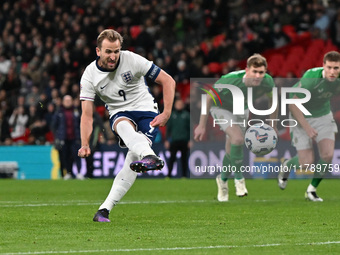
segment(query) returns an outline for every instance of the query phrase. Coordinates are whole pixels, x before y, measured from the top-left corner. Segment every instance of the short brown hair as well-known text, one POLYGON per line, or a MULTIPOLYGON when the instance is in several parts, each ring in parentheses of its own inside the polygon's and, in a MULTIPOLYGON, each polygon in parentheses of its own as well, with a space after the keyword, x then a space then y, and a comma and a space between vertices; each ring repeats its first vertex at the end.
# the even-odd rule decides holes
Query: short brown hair
POLYGON ((323 59, 323 63, 326 63, 326 61, 335 62, 340 62, 340 53, 336 51, 331 51, 325 54, 323 59))
POLYGON ((116 31, 112 29, 106 29, 101 32, 97 38, 97 47, 100 49, 102 45, 102 43, 104 39, 108 39, 111 42, 115 42, 113 41, 119 40, 119 41, 122 46, 123 41, 123 37, 116 31))
POLYGON ((247 68, 249 68, 253 66, 253 67, 257 68, 263 66, 267 69, 267 62, 266 58, 261 55, 256 53, 257 54, 254 54, 250 57, 248 58, 247 63, 247 68))

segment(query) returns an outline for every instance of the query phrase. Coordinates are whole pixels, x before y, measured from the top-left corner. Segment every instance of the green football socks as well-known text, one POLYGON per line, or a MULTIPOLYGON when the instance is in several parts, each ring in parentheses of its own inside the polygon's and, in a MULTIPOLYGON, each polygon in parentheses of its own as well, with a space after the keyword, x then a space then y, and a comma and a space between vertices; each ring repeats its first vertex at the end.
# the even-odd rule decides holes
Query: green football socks
POLYGON ((329 165, 330 163, 325 162, 325 161, 321 159, 317 162, 315 171, 313 177, 313 178, 310 184, 316 188, 317 188, 321 181, 322 181, 323 177, 327 172, 329 169, 329 165))
MULTIPOLYGON (((314 173, 313 178, 311 182, 311 185, 316 188, 317 188, 321 181, 324 175, 327 173, 329 164, 321 159, 320 159, 315 166, 316 169, 313 169, 314 173)), ((286 165, 289 169, 294 169, 298 170, 300 165, 299 161, 298 156, 295 156, 288 161, 286 165)))
POLYGON ((231 166, 235 166, 236 169, 235 170, 234 175, 235 179, 240 180, 238 179, 243 179, 243 175, 241 171, 241 167, 243 163, 243 145, 237 145, 231 144, 230 155, 231 166))
POLYGON ((227 181, 233 171, 234 171, 234 175, 235 179, 244 179, 243 175, 241 171, 241 167, 243 163, 243 147, 241 144, 240 146, 236 145, 231 145, 231 147, 230 154, 226 154, 224 157, 223 162, 223 170, 221 173, 221 178, 223 181, 227 181))
POLYGON ((221 177, 222 181, 227 181, 232 172, 230 168, 231 166, 231 163, 229 154, 227 154, 224 156, 223 163, 223 169, 221 173, 221 177), (230 172, 229 170, 230 169, 230 172))
POLYGON ((289 160, 288 161, 286 165, 288 168, 289 169, 294 169, 298 170, 299 168, 299 164, 300 166, 298 156, 296 156, 294 157, 289 160))

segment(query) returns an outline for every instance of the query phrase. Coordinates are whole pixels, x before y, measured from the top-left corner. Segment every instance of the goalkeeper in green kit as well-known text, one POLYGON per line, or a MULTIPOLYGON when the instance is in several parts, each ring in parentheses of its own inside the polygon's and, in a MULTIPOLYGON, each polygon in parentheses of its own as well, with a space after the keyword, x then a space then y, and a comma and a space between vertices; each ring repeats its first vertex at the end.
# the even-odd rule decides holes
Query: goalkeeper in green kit
MULTIPOLYGON (((315 173, 313 178, 306 191, 305 196, 308 200, 318 202, 324 201, 316 193, 317 188, 326 172, 332 169, 332 160, 334 152, 335 142, 335 135, 337 132, 337 126, 333 117, 330 106, 330 99, 335 95, 340 94, 340 81, 339 77, 340 71, 340 54, 334 50, 325 54, 323 61, 323 67, 318 67, 307 70, 301 79, 294 87, 303 88, 309 90, 311 94, 311 99, 303 105, 312 115, 305 115, 294 105, 289 106, 290 112, 292 116, 299 124, 295 127, 291 127, 292 144, 297 149, 297 156, 283 162, 283 166, 278 176, 278 184, 281 189, 285 189, 287 184, 288 177, 291 169, 298 169, 309 170, 315 173), (316 163, 313 148, 313 140, 317 143, 320 159, 316 163)), ((305 97, 301 94, 291 94, 292 98, 305 97)))

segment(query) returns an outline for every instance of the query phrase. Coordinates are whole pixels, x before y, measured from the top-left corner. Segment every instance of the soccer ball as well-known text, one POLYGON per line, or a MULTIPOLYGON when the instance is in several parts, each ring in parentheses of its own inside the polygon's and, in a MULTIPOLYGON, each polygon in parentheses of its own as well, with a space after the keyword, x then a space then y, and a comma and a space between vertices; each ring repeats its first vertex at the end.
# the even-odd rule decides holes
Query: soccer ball
POLYGON ((277 142, 277 135, 274 129, 270 126, 266 124, 256 124, 250 127, 249 127, 245 134, 245 144, 248 149, 258 156, 262 156, 267 154, 271 152, 276 146, 277 142))

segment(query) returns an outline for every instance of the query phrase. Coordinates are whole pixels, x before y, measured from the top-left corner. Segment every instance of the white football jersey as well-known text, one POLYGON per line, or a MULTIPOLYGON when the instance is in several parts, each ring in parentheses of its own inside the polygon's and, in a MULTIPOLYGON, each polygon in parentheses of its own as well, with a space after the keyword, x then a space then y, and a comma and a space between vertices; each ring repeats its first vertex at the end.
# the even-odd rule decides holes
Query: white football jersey
POLYGON ((97 63, 98 59, 87 66, 81 78, 80 100, 85 100, 94 101, 96 93, 101 99, 105 103, 111 117, 118 112, 123 111, 150 111, 158 113, 157 103, 154 102, 154 98, 150 93, 147 85, 144 76, 154 81, 157 77, 161 69, 155 65, 150 61, 139 55, 129 51, 121 51, 119 61, 115 70, 113 71, 108 71, 100 67, 97 63))

